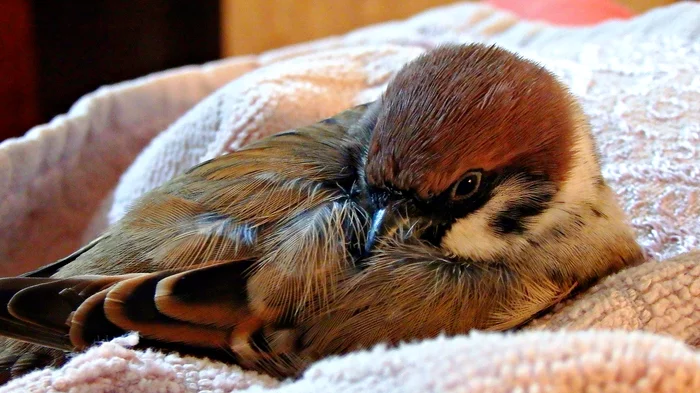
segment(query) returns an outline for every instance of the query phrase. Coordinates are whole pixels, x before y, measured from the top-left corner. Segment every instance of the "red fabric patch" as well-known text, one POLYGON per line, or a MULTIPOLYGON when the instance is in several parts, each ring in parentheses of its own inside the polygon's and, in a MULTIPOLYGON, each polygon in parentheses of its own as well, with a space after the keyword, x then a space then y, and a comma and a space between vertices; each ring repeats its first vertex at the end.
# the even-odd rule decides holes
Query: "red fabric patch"
POLYGON ((509 11, 524 19, 544 21, 552 24, 573 26, 578 25, 591 25, 612 19, 627 19, 635 15, 632 11, 612 0, 485 0, 484 2, 498 8, 509 11))

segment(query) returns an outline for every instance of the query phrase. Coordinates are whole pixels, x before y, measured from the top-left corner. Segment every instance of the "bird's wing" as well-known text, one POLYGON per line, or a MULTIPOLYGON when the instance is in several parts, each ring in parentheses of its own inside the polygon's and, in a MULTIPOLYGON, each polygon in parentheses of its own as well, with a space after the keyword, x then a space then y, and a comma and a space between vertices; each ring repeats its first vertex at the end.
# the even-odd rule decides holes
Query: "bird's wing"
POLYGON ((137 273, 187 269, 219 261, 255 259, 266 253, 267 240, 281 222, 345 197, 357 175, 359 153, 364 145, 360 137, 348 137, 348 131, 359 125, 368 105, 362 105, 345 111, 323 121, 277 134, 250 145, 241 150, 202 163, 154 190, 138 200, 124 217, 108 232, 108 236, 80 255, 60 269, 60 276, 137 273))
POLYGON ((138 331, 149 345, 204 350, 206 354, 223 351, 230 358, 231 347, 238 352, 272 352, 275 348, 262 348, 254 334, 265 325, 264 315, 251 311, 247 286, 251 268, 272 251, 263 249, 275 246, 274 238, 321 248, 324 242, 316 235, 312 243, 295 242, 293 238, 300 232, 291 226, 290 219, 331 202, 344 192, 347 180, 355 178, 356 156, 346 150, 358 147, 358 138, 348 138, 348 132, 363 116, 366 106, 359 106, 314 125, 281 133, 236 152, 201 164, 142 198, 119 223, 104 236, 68 257, 23 277, 0 279, 0 335, 68 352, 130 331, 138 331))
POLYGON ((244 333, 241 329, 253 326, 252 315, 247 309, 245 286, 245 270, 251 266, 251 261, 238 261, 211 265, 183 272, 171 271, 110 276, 89 275, 65 278, 21 277, 0 279, 0 300, 8 306, 0 311, 0 323, 3 335, 19 340, 66 351, 81 349, 97 341, 112 338, 130 331, 138 331, 148 342, 160 347, 181 346, 204 349, 224 350, 230 346, 230 337, 244 333))

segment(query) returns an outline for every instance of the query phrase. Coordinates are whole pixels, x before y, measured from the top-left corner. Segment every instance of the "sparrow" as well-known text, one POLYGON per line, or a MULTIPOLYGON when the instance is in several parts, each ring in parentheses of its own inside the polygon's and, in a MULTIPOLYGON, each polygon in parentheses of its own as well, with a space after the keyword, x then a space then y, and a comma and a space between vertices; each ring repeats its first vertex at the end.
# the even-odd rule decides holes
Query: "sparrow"
POLYGON ((119 221, 98 238, 66 258, 23 276, 0 280, 0 334, 6 337, 0 359, 0 376, 7 380, 37 367, 60 364, 68 352, 81 351, 96 342, 134 331, 141 335, 140 345, 219 359, 279 377, 296 376, 317 359, 383 343, 394 345, 402 342, 477 330, 514 330, 570 294, 573 288, 584 288, 604 276, 641 262, 643 254, 611 188, 605 183, 591 130, 581 106, 560 81, 542 66, 494 45, 443 45, 421 55, 400 69, 377 101, 355 107, 312 125, 282 132, 196 166, 141 197, 119 221))

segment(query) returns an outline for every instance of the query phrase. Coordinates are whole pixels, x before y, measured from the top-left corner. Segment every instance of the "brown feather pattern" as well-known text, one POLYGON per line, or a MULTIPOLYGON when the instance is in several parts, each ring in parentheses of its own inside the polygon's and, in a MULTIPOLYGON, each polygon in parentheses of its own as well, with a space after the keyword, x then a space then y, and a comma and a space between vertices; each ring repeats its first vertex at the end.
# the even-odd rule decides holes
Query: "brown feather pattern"
POLYGON ((383 342, 391 343, 479 329, 507 329, 516 327, 565 296, 575 285, 584 284, 639 260, 641 252, 618 214, 612 193, 605 185, 586 188, 587 202, 606 214, 585 213, 575 206, 539 201, 537 192, 558 192, 575 172, 571 153, 580 124, 570 113, 574 102, 546 70, 499 49, 471 45, 438 48, 404 67, 379 101, 350 109, 324 121, 268 137, 225 156, 202 163, 143 196, 122 219, 97 240, 63 260, 24 277, 0 279, 0 333, 12 339, 1 344, 0 379, 13 377, 34 367, 60 361, 66 351, 78 351, 94 343, 135 329, 143 336, 142 345, 214 357, 279 376, 295 375, 316 359, 383 342), (500 199, 496 215, 513 200, 542 207, 522 220, 522 234, 491 234, 505 250, 489 258, 453 252, 422 240, 421 234, 432 221, 402 211, 368 254, 362 254, 376 203, 369 186, 389 185, 398 190, 412 190, 419 197, 442 193, 469 168, 497 169, 508 166, 542 174, 549 183, 528 188, 516 178, 509 186, 514 195, 491 194, 490 199, 500 199), (581 245, 556 240, 549 227, 537 232, 542 214, 556 210, 560 221, 554 222, 569 239, 585 239, 581 245), (51 299, 42 305, 33 299, 51 299))

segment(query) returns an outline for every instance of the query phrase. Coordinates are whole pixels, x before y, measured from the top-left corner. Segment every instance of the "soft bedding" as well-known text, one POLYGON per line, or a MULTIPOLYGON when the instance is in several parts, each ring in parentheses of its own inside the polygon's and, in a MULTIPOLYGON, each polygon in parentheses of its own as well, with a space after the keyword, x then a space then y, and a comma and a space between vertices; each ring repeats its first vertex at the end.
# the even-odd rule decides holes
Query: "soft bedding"
POLYGON ((592 125, 604 163, 604 175, 616 191, 647 254, 648 262, 616 274, 515 333, 478 332, 405 344, 397 348, 379 347, 317 362, 297 381, 281 381, 212 361, 130 349, 139 339, 134 334, 105 343, 77 356, 60 369, 39 370, 0 388, 0 392, 120 392, 271 391, 280 393, 309 391, 460 392, 540 391, 555 392, 613 391, 644 392, 700 392, 700 247, 700 21, 700 4, 681 3, 631 19, 583 28, 561 28, 523 21, 484 5, 467 3, 437 8, 403 21, 369 27, 349 34, 253 56, 236 58, 161 73, 102 89, 80 100, 69 113, 0 146, 0 275, 17 274, 68 253, 120 218, 135 198, 192 165, 269 134, 314 121, 377 96, 396 70, 426 49, 445 42, 494 42, 541 62, 558 75, 581 101, 592 125))

